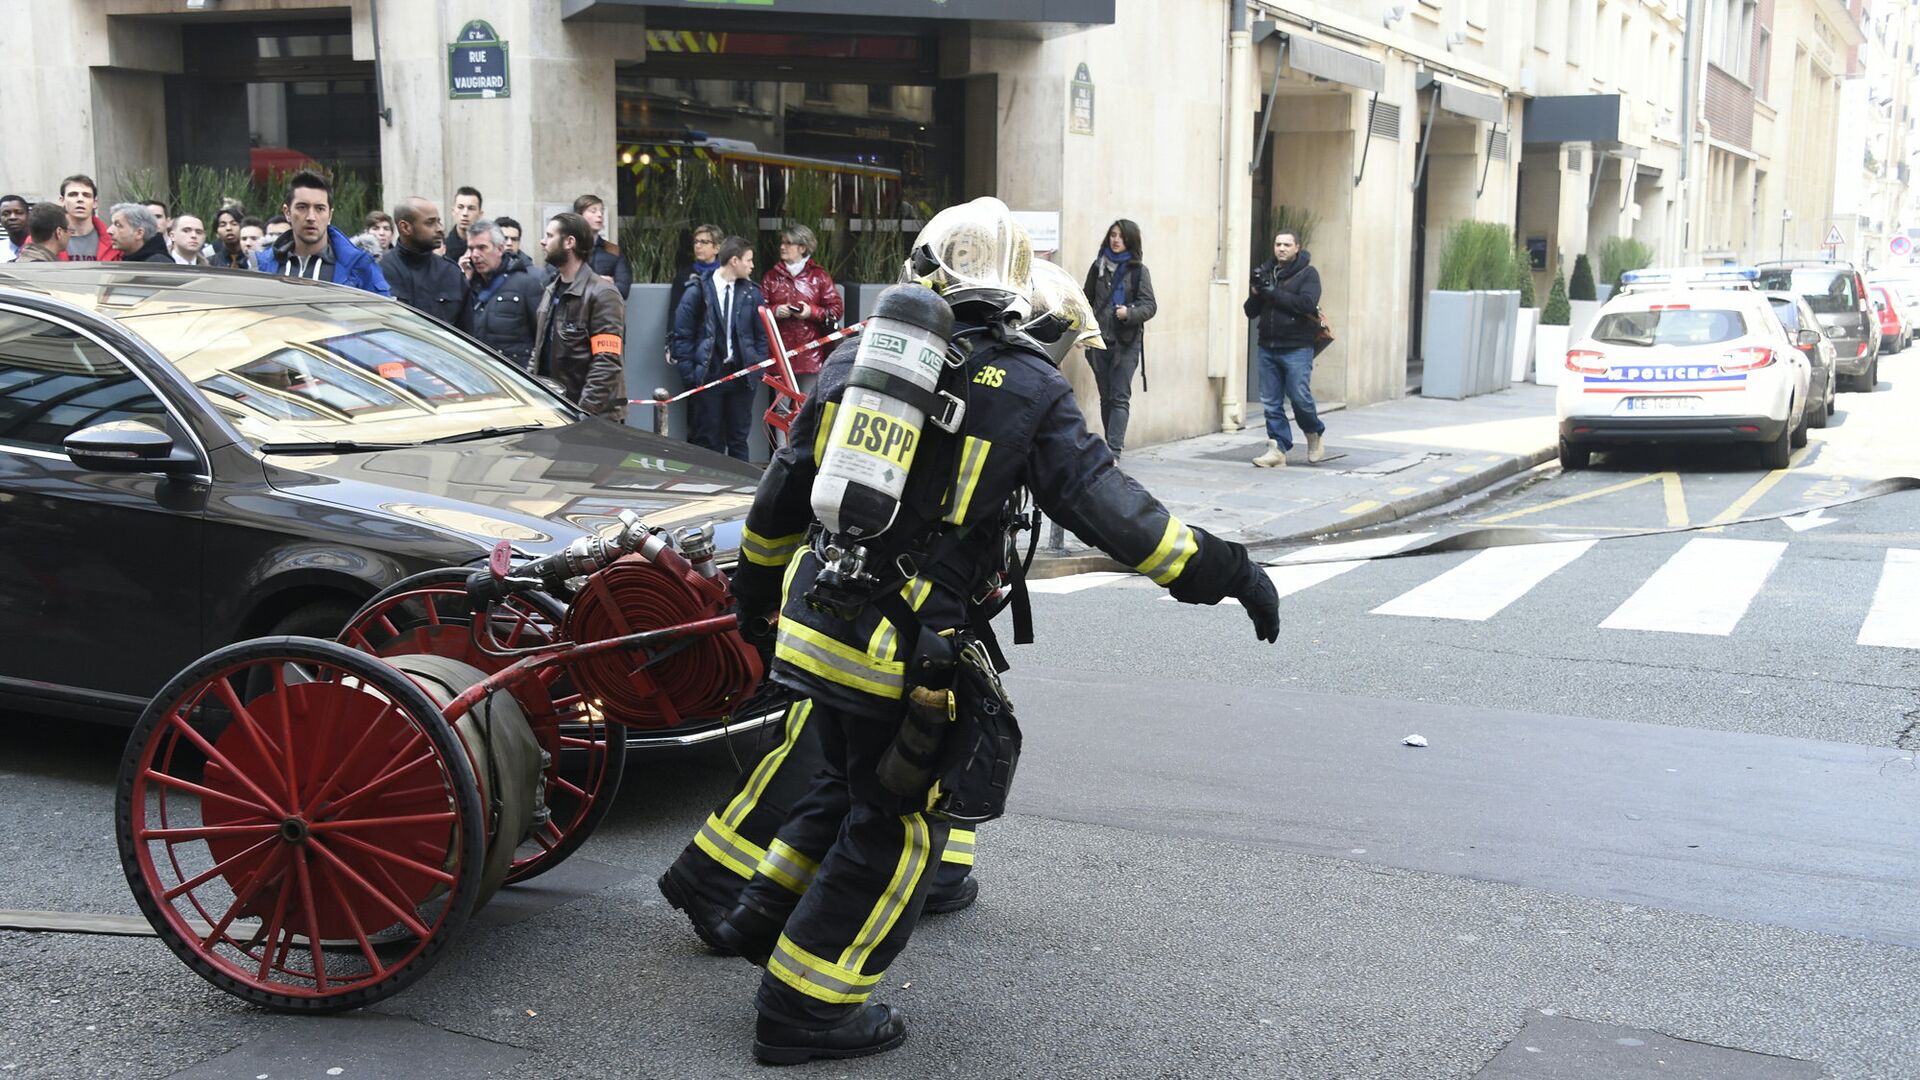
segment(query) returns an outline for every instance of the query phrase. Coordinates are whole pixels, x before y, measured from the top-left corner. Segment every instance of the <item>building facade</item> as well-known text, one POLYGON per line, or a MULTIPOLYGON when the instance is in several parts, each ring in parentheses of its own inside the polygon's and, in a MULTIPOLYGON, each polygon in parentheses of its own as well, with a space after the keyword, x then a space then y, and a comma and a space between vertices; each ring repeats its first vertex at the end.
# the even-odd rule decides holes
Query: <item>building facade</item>
MULTIPOLYGON (((457 185, 481 188, 489 216, 511 215, 531 227, 587 191, 630 214, 641 169, 665 154, 721 154, 756 163, 762 226, 781 217, 767 179, 800 162, 887 184, 905 229, 928 207, 988 193, 1040 218, 1055 260, 1082 274, 1115 218, 1138 221, 1161 307, 1147 334, 1147 386, 1134 395, 1133 436, 1141 445, 1259 421, 1240 300, 1278 222, 1304 222, 1337 340, 1316 366, 1316 395, 1356 405, 1402 395, 1419 376, 1423 316, 1447 229, 1469 219, 1511 228, 1543 298, 1554 274, 1612 236, 1641 239, 1666 263, 1816 252, 1830 224, 1845 223, 1852 244, 1904 227, 1912 5, 1876 0, 1899 14, 1867 49, 1865 0, 1714 0, 755 0, 0 0, 17 46, 0 75, 13 135, 0 162, 0 189, 46 198, 65 174, 92 173, 112 200, 134 175, 174 177, 187 165, 266 172, 310 157, 366 174, 390 202, 417 192, 448 204, 457 185), (1885 57, 1887 107, 1850 139, 1880 168, 1847 169, 1835 135, 1862 115, 1847 86, 1849 56, 1885 57)), ((1091 406, 1091 377, 1077 360, 1068 371, 1091 406)))

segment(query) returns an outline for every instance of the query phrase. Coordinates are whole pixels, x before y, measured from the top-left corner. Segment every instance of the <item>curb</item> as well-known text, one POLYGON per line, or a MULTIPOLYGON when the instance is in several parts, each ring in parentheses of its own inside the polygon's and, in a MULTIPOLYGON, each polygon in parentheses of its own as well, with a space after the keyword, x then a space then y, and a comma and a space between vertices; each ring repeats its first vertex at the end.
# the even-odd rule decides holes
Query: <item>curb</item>
MULTIPOLYGON (((1398 520, 1438 507, 1534 468, 1557 457, 1557 445, 1506 458, 1486 468, 1440 486, 1398 499, 1330 526, 1318 526, 1247 543, 1250 551, 1297 545, 1309 540, 1338 536, 1398 520)), ((1091 572, 1112 572, 1133 573, 1133 569, 1097 552, 1050 556, 1038 552, 1027 577, 1038 580, 1091 572)))

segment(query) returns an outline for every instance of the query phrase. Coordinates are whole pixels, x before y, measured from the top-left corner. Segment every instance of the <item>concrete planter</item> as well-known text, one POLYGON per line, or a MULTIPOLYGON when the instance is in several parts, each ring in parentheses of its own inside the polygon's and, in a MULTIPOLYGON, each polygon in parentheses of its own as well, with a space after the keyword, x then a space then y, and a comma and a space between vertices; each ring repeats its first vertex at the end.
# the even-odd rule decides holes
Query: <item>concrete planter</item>
POLYGON ((1559 384, 1566 372, 1564 364, 1565 356, 1570 340, 1570 326, 1539 325, 1535 332, 1534 382, 1540 385, 1554 386, 1559 384))
MULTIPOLYGON (((671 394, 682 389, 678 375, 665 360, 665 349, 671 321, 670 298, 673 285, 634 283, 628 296, 624 364, 629 399, 650 399, 656 388, 664 388, 671 394)), ((650 431, 655 430, 655 408, 642 405, 629 407, 627 425, 650 431)), ((685 437, 685 405, 681 404, 669 407, 669 433, 675 437, 685 437)))
POLYGON ((1424 322, 1422 396, 1454 400, 1495 391, 1505 386, 1511 362, 1513 326, 1517 319, 1518 291, 1434 291, 1428 294, 1426 318, 1424 322))
POLYGON ((1508 374, 1509 382, 1527 382, 1534 356, 1539 316, 1539 308, 1518 308, 1512 339, 1512 350, 1508 374))
POLYGON ((1569 324, 1569 341, 1578 341, 1587 336, 1595 322, 1603 301, 1590 301, 1576 300, 1570 302, 1571 316, 1569 324))

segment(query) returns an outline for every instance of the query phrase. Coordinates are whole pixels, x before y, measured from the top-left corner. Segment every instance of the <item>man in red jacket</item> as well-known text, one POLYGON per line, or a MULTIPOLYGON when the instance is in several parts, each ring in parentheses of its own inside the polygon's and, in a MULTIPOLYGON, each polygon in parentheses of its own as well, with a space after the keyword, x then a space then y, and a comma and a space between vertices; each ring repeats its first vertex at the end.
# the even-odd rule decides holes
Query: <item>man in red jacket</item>
POLYGON ((60 197, 68 218, 68 238, 66 250, 59 254, 63 261, 74 260, 121 261, 122 254, 109 239, 106 226, 96 215, 97 186, 92 178, 83 174, 76 174, 63 179, 60 188, 60 197))

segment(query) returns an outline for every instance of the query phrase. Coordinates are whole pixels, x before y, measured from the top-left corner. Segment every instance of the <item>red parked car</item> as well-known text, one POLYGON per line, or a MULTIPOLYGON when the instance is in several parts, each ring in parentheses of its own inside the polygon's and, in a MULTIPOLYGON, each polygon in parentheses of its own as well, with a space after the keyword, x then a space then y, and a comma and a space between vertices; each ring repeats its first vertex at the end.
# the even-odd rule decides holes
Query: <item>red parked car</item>
POLYGON ((1897 297, 1885 285, 1869 285, 1869 292, 1878 322, 1882 351, 1889 352, 1903 351, 1911 341, 1913 331, 1905 323, 1897 297))

